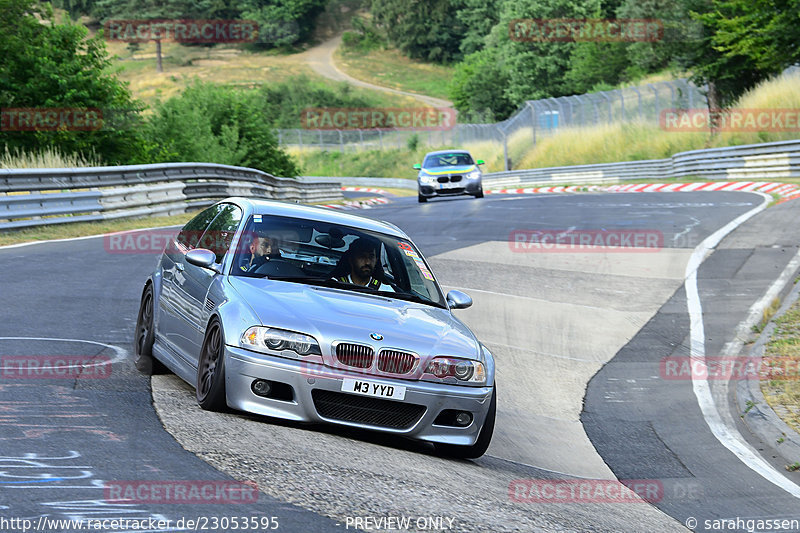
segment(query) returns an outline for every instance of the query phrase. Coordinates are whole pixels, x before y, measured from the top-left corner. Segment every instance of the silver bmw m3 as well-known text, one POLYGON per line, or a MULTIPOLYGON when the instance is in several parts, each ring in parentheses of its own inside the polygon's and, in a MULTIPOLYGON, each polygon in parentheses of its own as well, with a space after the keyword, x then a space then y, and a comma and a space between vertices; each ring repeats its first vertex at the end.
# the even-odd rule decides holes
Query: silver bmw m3
POLYGON ((231 197, 197 214, 169 243, 144 287, 136 327, 134 348, 137 369, 148 374, 168 369, 195 386, 198 404, 208 410, 231 408, 267 416, 303 422, 322 422, 374 430, 433 443, 443 454, 474 459, 485 453, 492 436, 496 411, 495 364, 491 353, 451 311, 472 305, 470 297, 457 290, 444 296, 429 266, 408 236, 394 225, 321 208, 231 197))

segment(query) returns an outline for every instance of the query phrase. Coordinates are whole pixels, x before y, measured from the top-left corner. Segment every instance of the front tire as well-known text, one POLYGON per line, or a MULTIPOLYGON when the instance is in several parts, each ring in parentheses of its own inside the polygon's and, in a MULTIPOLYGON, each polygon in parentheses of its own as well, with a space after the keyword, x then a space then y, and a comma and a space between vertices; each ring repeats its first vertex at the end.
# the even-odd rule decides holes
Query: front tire
POLYGON ((135 330, 134 349, 134 362, 136 369, 148 376, 158 374, 165 373, 167 370, 163 363, 154 358, 152 352, 155 334, 154 329, 154 293, 152 284, 148 284, 142 296, 135 330))
POLYGON ((475 194, 475 198, 477 199, 482 198, 484 197, 484 193, 482 188, 481 188, 478 193, 475 194))
POLYGON ((491 441, 495 424, 496 412, 496 384, 493 390, 487 415, 482 428, 476 441, 473 445, 469 446, 446 444, 435 444, 436 450, 443 454, 454 458, 469 459, 474 459, 484 455, 491 441))
POLYGON ((224 350, 224 336, 219 319, 214 318, 207 328, 198 363, 198 370, 196 384, 196 395, 198 404, 202 409, 212 411, 224 411, 227 406, 225 388, 224 350))
POLYGON ((421 203, 425 203, 427 200, 427 198, 421 194, 418 194, 418 202, 421 203))

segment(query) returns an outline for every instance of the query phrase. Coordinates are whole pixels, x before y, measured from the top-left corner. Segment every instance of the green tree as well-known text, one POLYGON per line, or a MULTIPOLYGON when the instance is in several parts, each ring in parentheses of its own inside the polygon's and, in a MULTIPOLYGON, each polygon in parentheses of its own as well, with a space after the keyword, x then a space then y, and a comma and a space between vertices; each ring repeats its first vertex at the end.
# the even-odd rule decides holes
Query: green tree
POLYGON ((700 44, 692 50, 687 59, 688 66, 694 71, 693 80, 699 84, 707 83, 709 87, 709 106, 711 111, 731 104, 746 91, 765 79, 777 74, 800 59, 800 0, 712 0, 710 8, 693 10, 694 17, 703 24, 706 32, 700 44))
MULTIPOLYGON (((98 108, 105 114, 121 110, 128 111, 135 120, 142 105, 134 101, 126 85, 104 71, 110 63, 101 37, 88 38, 87 28, 69 22, 55 23, 51 9, 32 0, 0 0, 0 72, 0 108, 98 108)), ((56 131, 0 131, 0 143, 12 149, 33 150, 54 147, 65 153, 94 153, 108 163, 124 163, 142 157, 143 144, 135 129, 129 123, 116 126, 108 124, 96 131, 71 131, 67 128, 56 131)))
POLYGON ((218 85, 196 81, 180 94, 156 106, 155 112, 147 122, 145 133, 150 142, 161 146, 160 156, 167 161, 185 161, 208 162, 250 167, 281 176, 296 176, 299 171, 293 159, 278 147, 272 126, 271 117, 267 112, 258 92, 226 88, 218 85))
POLYGON ((564 81, 570 92, 577 93, 591 92, 600 86, 615 86, 622 81, 626 81, 631 73, 630 62, 627 52, 628 43, 614 42, 581 42, 576 44, 570 57, 569 68, 564 77, 564 81))
MULTIPOLYGON (((207 14, 198 11, 197 6, 189 0, 97 0, 93 12, 101 21, 106 22, 112 19, 123 20, 183 19, 198 18, 207 14)), ((161 40, 155 38, 156 48, 156 72, 163 72, 163 62, 161 46, 161 40)))
POLYGON ((259 24, 259 39, 255 46, 263 48, 291 45, 309 38, 317 15, 323 11, 327 0, 244 0, 238 4, 243 18, 254 20, 259 24))
POLYGON ((504 57, 509 79, 505 94, 508 99, 519 104, 526 100, 565 95, 575 93, 565 79, 576 43, 566 42, 520 42, 509 39, 508 23, 515 19, 544 19, 563 18, 578 19, 597 18, 601 13, 600 0, 543 0, 533 3, 528 0, 505 0, 499 24, 493 29, 492 37, 504 57))
POLYGON ((262 86, 257 93, 265 117, 269 117, 268 122, 272 127, 281 128, 296 128, 301 127, 301 116, 304 109, 309 108, 327 107, 336 108, 367 108, 376 104, 372 101, 353 94, 351 85, 346 83, 332 84, 328 82, 314 82, 305 76, 298 76, 284 82, 262 86))
POLYGON ((457 10, 457 17, 464 29, 463 37, 459 46, 460 52, 465 56, 484 48, 486 36, 490 33, 492 28, 499 22, 499 11, 502 0, 463 0, 461 8, 457 10))
POLYGON ((504 91, 508 81, 508 75, 497 48, 487 48, 468 55, 462 62, 456 65, 455 72, 448 89, 449 96, 460 115, 459 122, 486 122, 507 118, 518 106, 507 98, 504 91))
POLYGON ((664 29, 662 39, 630 43, 627 48, 627 54, 633 68, 644 73, 656 72, 665 68, 674 68, 680 66, 682 60, 696 45, 703 35, 703 28, 700 22, 693 20, 689 12, 692 8, 704 10, 703 3, 692 0, 625 0, 617 11, 617 17, 628 19, 645 19, 659 21, 664 29))
POLYGON ((461 0, 372 0, 371 11, 377 23, 385 30, 390 41, 408 56, 412 58, 444 63, 460 58, 459 46, 466 29, 456 14, 462 6, 461 0))

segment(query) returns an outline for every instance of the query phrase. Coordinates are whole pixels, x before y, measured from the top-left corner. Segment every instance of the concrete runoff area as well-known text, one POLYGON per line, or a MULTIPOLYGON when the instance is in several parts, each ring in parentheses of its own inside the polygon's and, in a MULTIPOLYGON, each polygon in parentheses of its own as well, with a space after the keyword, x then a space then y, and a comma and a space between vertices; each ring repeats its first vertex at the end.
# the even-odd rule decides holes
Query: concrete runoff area
POLYGON ((492 241, 431 257, 430 262, 445 290, 458 286, 471 294, 477 305, 455 312, 493 352, 498 361, 498 418, 493 441, 484 459, 453 464, 425 452, 426 444, 400 442, 386 436, 324 426, 306 429, 298 425, 246 415, 206 413, 197 407, 192 389, 174 376, 156 376, 152 381, 154 404, 165 426, 184 447, 233 477, 251 479, 269 495, 340 520, 346 519, 336 502, 342 493, 348 493, 349 513, 419 515, 421 508, 429 515, 458 516, 458 531, 556 531, 563 527, 582 529, 589 523, 594 531, 625 530, 634 522, 639 530, 686 531, 682 526, 643 501, 631 504, 534 504, 509 501, 509 485, 516 479, 565 479, 571 477, 608 480, 616 479, 590 443, 579 420, 586 385, 593 375, 643 326, 682 283, 685 264, 691 250, 665 248, 657 253, 607 251, 558 254, 519 254, 509 251, 508 243, 492 241), (507 288, 521 286, 512 278, 504 293, 498 290, 470 290, 470 287, 493 287, 485 281, 502 265, 511 264, 530 292, 520 297, 507 288), (537 284, 546 284, 556 270, 574 283, 534 298, 537 284), (623 287, 632 283, 639 289, 625 297, 627 310, 604 292, 604 287, 623 287), (470 265, 469 276, 460 271, 466 262, 470 265), (385 475, 386 466, 391 464, 392 476, 385 475), (309 476, 297 475, 307 469, 309 476))
POLYGON ((587 383, 647 322, 682 284, 686 263, 692 251, 685 249, 662 249, 658 252, 624 251, 567 251, 559 253, 520 253, 512 251, 507 242, 493 241, 445 253, 430 260, 442 284, 456 283, 473 297, 476 305, 457 314, 492 351, 498 361, 498 430, 487 454, 578 477, 615 479, 588 439, 579 419, 587 383), (511 279, 505 290, 471 290, 467 287, 485 286, 481 279, 498 264, 513 265, 522 284, 511 279), (535 295, 537 285, 551 279, 553 269, 567 273, 566 279, 581 288, 577 291, 565 284, 560 291, 552 291, 540 298, 516 295, 512 288, 522 286, 535 295), (613 307, 618 300, 592 290, 612 286, 623 286, 631 280, 637 281, 637 291, 625 293, 625 310, 613 307), (448 275, 464 261, 480 268, 471 268, 472 275, 459 271, 457 277, 448 275))

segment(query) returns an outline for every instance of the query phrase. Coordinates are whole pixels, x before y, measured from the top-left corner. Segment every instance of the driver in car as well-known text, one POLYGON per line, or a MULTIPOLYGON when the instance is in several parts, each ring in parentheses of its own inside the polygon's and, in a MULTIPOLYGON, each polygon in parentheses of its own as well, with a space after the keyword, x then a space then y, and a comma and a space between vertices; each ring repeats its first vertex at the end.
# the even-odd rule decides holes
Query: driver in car
POLYGON ((376 290, 394 292, 393 288, 376 277, 377 255, 377 243, 363 237, 359 237, 351 243, 347 253, 347 262, 349 266, 349 275, 334 278, 339 281, 368 287, 376 290))

